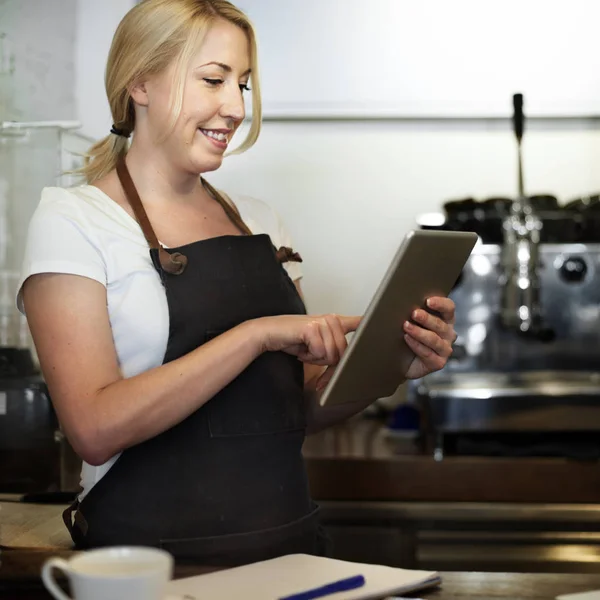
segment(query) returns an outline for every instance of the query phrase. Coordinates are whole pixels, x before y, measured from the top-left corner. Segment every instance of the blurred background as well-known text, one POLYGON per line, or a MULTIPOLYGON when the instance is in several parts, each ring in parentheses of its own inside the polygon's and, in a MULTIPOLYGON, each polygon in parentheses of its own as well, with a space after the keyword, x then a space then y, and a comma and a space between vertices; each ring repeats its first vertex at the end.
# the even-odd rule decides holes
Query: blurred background
MULTIPOLYGON (((325 521, 341 558, 441 569, 600 571, 600 278, 600 54, 596 44, 600 5, 596 0, 432 0, 420 3, 398 0, 238 0, 256 25, 265 118, 259 142, 248 153, 227 158, 222 168, 207 178, 219 188, 263 199, 280 213, 304 259, 303 287, 310 312, 363 313, 403 236, 413 228, 477 231, 481 239, 452 294, 458 305, 456 354, 443 372, 403 387, 350 422, 307 440, 305 451, 314 496, 322 503, 325 521)), ((60 434, 35 358, 26 324, 13 305, 27 224, 44 186, 77 183, 63 172, 81 163, 80 153, 112 127, 102 77, 114 29, 135 0, 0 0, 0 391, 0 491, 30 495, 53 493, 63 501, 78 485, 77 460, 60 434)))

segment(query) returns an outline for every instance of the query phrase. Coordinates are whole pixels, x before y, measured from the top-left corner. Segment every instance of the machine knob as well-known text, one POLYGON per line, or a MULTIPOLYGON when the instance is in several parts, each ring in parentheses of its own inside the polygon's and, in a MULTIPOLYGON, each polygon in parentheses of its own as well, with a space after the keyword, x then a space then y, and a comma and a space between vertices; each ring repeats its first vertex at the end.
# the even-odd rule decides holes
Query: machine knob
POLYGON ((579 257, 570 257, 565 259, 559 269, 559 274, 562 280, 568 283, 579 283, 584 280, 588 270, 587 264, 583 258, 579 257))

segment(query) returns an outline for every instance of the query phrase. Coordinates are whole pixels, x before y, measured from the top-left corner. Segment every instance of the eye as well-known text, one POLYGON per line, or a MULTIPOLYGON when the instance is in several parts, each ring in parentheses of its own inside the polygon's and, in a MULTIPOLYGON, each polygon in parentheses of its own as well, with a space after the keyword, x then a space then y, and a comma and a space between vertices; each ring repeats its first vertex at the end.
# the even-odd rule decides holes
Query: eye
POLYGON ((215 87, 223 83, 223 80, 219 79, 216 79, 204 78, 204 81, 208 83, 210 85, 215 87))
POLYGON ((245 92, 251 91, 251 88, 249 88, 247 83, 245 84, 240 84, 239 87, 243 94, 244 91, 245 92))

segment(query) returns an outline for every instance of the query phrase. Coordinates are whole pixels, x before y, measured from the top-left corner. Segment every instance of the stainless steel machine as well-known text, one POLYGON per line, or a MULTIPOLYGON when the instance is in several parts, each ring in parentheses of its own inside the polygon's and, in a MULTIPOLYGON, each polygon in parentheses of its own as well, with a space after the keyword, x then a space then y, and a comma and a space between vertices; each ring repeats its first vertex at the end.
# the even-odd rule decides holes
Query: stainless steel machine
POLYGON ((600 459, 600 196, 578 199, 561 206, 554 196, 526 196, 520 150, 524 127, 522 96, 514 96, 514 128, 518 144, 519 192, 517 199, 495 198, 479 202, 472 199, 446 203, 443 224, 421 223, 421 227, 476 231, 481 238, 451 295, 457 306, 457 340, 454 355, 445 369, 411 385, 408 396, 422 411, 422 429, 438 459, 447 454, 522 456, 569 456, 600 459))

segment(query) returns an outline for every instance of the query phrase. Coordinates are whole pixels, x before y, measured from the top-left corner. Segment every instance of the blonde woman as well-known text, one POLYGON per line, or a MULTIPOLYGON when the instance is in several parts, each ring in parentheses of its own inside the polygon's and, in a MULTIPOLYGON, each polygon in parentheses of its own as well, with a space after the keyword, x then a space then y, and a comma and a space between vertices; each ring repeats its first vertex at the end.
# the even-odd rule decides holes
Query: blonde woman
MULTIPOLYGON (((26 312, 44 374, 63 430, 83 461, 82 494, 64 517, 77 548, 122 544, 161 546, 177 557, 206 564, 241 564, 293 552, 322 553, 316 506, 310 498, 301 450, 306 431, 317 431, 364 408, 369 402, 317 411, 315 400, 346 347, 345 335, 357 327, 360 318, 331 315, 307 317, 299 286, 299 259, 278 216, 262 202, 245 197, 226 198, 201 176, 218 168, 245 114, 243 95, 252 87, 254 113, 249 135, 239 148, 247 149, 256 141, 261 125, 255 35, 246 17, 226 0, 143 0, 126 15, 116 31, 107 64, 106 88, 114 125, 109 135, 91 148, 83 185, 71 189, 46 188, 30 228, 19 303, 26 312)), ((443 367, 452 349, 454 304, 448 299, 434 298, 431 305, 444 319, 422 314, 406 334, 417 355, 408 377, 418 377, 443 367)))

